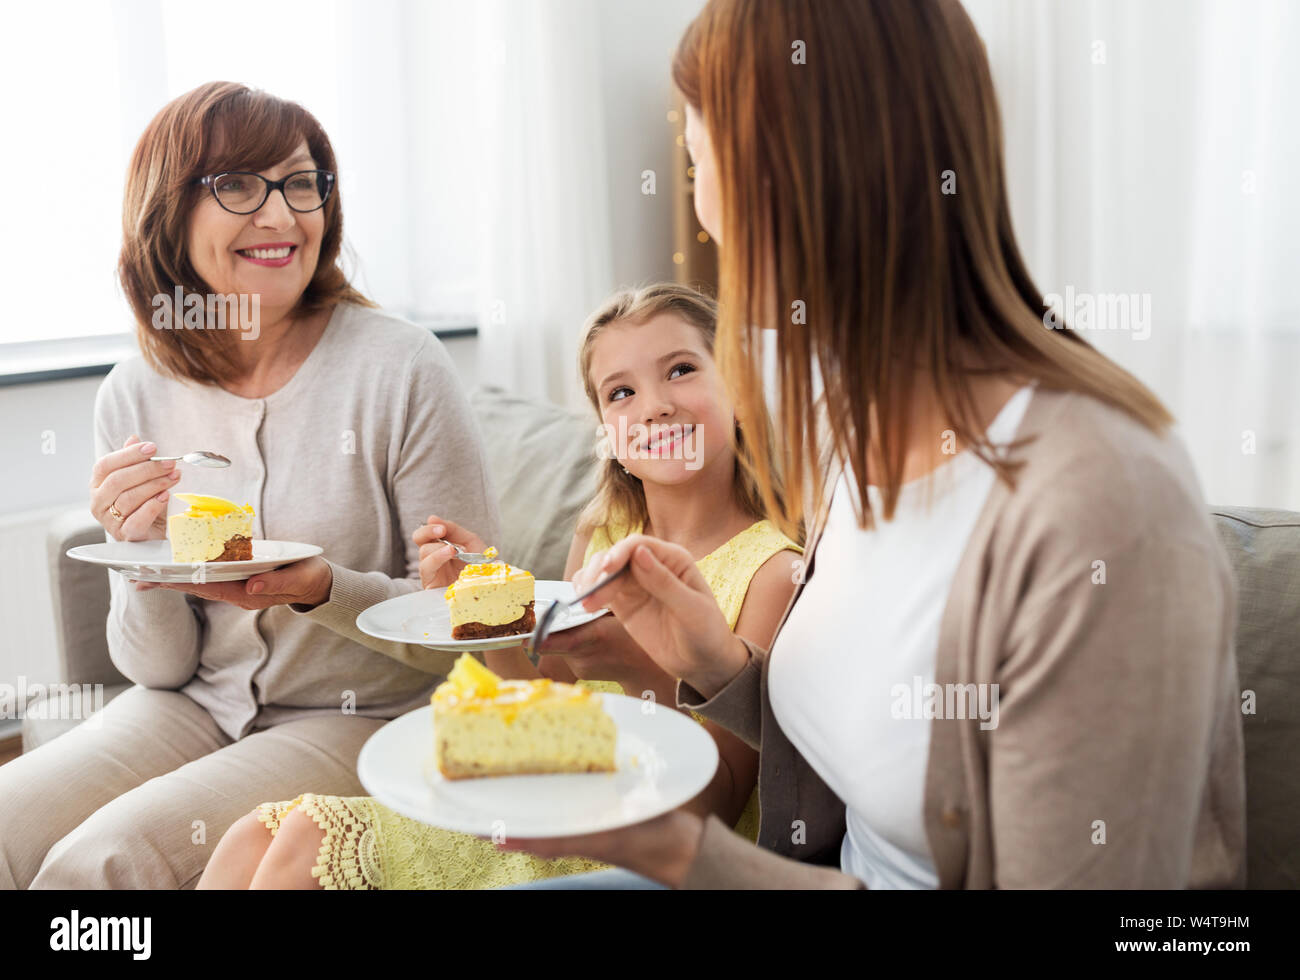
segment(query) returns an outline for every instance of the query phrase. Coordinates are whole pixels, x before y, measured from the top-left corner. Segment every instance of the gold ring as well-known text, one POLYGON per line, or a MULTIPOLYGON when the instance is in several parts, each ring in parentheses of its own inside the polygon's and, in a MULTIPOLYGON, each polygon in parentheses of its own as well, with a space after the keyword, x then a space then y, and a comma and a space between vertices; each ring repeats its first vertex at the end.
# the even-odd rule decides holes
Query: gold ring
POLYGON ((116 508, 115 503, 110 505, 109 512, 112 517, 119 521, 123 521, 124 519, 120 511, 116 508))

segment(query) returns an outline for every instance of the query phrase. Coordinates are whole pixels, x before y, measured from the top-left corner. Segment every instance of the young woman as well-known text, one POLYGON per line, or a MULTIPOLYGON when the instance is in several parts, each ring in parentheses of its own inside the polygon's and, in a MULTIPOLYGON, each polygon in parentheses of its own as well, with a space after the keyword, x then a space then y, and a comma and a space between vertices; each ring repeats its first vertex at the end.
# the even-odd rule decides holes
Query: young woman
MULTIPOLYGON (((653 533, 676 544, 696 564, 725 628, 758 643, 768 643, 793 590, 799 546, 765 519, 755 484, 737 464, 734 444, 745 444, 744 430, 726 397, 712 358, 717 307, 689 287, 665 284, 617 294, 589 319, 580 353, 581 374, 588 396, 600 417, 608 448, 597 491, 574 536, 565 576, 575 573, 590 554, 633 531, 653 533)), ((306 795, 287 803, 267 803, 241 820, 224 836, 199 886, 219 888, 455 888, 500 886, 604 867, 596 861, 542 859, 497 851, 488 840, 426 826, 398 815, 369 798, 306 795)), ((639 649, 614 616, 604 616, 582 627, 554 634, 542 650, 542 674, 643 698, 650 691, 658 702, 674 705, 676 682, 639 649)), ((716 816, 752 841, 757 837, 756 754, 736 736, 701 718, 719 745, 720 765, 712 783, 687 809, 716 816)), ((436 515, 413 536, 421 548, 421 576, 425 587, 448 585, 460 571, 449 545, 431 543, 445 538, 479 552, 490 542, 436 515)), ((538 676, 520 648, 486 653, 487 664, 504 676, 538 676)))
MULTIPOLYGON (((590 609, 606 604, 663 671, 682 678, 677 700, 761 747, 761 849, 712 818, 681 810, 640 825, 582 838, 508 842, 537 854, 588 854, 670 887, 1233 887, 1244 877, 1244 779, 1233 639, 1235 588, 1186 453, 1152 393, 1070 331, 1047 330, 1044 304, 1019 255, 1009 217, 997 106, 982 44, 959 0, 710 0, 679 46, 673 75, 686 100, 698 216, 721 250, 719 362, 750 434, 762 427, 762 329, 774 331, 780 397, 774 423, 788 490, 781 513, 810 519, 808 572, 770 652, 727 631, 686 551, 650 535, 632 535, 590 560, 578 585, 631 561, 633 572, 587 600, 590 609)), ((743 452, 766 502, 776 508, 770 460, 743 452)))

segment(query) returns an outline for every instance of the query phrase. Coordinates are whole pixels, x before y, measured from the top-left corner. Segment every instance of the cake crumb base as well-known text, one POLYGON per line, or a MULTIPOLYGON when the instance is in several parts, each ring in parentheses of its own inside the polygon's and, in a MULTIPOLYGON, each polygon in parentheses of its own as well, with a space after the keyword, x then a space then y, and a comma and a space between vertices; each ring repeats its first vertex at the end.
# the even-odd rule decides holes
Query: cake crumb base
POLYGON ((252 540, 244 535, 235 535, 226 541, 224 549, 219 556, 210 560, 214 562, 241 561, 252 560, 252 540))
POLYGON ((490 625, 474 622, 464 623, 452 628, 451 635, 454 640, 464 640, 483 639, 517 635, 532 632, 535 626, 534 603, 529 601, 522 616, 510 623, 498 625, 490 625))

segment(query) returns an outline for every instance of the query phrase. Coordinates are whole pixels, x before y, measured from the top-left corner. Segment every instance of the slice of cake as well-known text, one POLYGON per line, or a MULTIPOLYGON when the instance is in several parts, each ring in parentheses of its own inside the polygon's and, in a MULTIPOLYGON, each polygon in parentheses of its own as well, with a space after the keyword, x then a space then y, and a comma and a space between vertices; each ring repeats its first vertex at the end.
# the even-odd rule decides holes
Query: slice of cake
POLYGON ((579 687, 548 680, 503 680, 468 654, 462 654, 445 682, 438 686, 432 697, 435 737, 435 757, 439 770, 448 780, 503 775, 614 771, 617 727, 602 705, 600 695, 579 687))
POLYGON ((168 519, 168 534, 174 563, 187 563, 252 560, 252 526, 255 509, 250 505, 240 506, 218 497, 178 492, 175 497, 188 505, 188 511, 172 515, 168 519))
POLYGON ((535 625, 534 609, 535 579, 530 572, 515 568, 504 562, 494 562, 467 565, 456 580, 444 592, 450 615, 452 638, 457 640, 490 638, 530 633, 535 625))

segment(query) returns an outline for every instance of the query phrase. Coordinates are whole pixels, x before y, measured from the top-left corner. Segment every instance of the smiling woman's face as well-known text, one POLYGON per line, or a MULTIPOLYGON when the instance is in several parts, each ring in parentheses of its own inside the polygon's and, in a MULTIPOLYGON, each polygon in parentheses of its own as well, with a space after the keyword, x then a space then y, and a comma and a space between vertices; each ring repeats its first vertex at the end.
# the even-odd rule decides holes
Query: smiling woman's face
MULTIPOLYGON (((210 287, 218 293, 260 294, 262 309, 283 314, 294 308, 315 274, 324 230, 325 208, 302 214, 290 209, 281 191, 272 191, 260 209, 252 214, 234 214, 224 209, 207 188, 191 215, 188 232, 188 251, 192 265, 210 287)), ((293 153, 278 165, 260 173, 272 181, 296 171, 317 169, 305 139, 293 153)))

